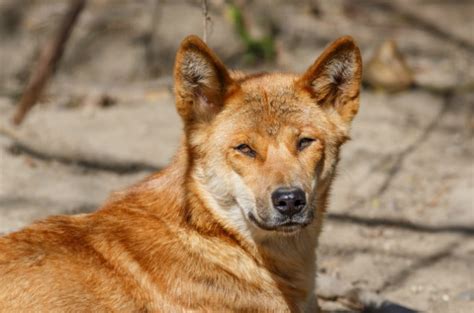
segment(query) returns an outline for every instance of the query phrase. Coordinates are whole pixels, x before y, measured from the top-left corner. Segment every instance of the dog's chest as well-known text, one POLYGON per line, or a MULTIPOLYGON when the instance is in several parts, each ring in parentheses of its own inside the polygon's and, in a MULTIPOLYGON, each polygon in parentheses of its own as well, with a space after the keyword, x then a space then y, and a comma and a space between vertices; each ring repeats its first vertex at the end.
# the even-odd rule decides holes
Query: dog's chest
MULTIPOLYGON (((302 311, 309 299, 308 295, 312 292, 314 277, 311 255, 304 256, 298 255, 297 260, 287 257, 266 259, 250 254, 239 246, 220 241, 187 234, 181 252, 181 256, 185 250, 187 257, 180 258, 180 262, 174 263, 175 269, 168 273, 182 273, 183 269, 193 269, 185 276, 177 277, 173 280, 168 274, 165 289, 172 302, 181 302, 182 306, 199 311, 202 308, 219 311, 226 308, 230 311, 240 310, 256 312, 284 312, 283 308, 287 307, 289 311, 302 311), (188 303, 186 299, 193 299, 188 303), (195 307, 198 302, 200 307, 195 307)), ((294 252, 293 257, 300 253, 294 252)))

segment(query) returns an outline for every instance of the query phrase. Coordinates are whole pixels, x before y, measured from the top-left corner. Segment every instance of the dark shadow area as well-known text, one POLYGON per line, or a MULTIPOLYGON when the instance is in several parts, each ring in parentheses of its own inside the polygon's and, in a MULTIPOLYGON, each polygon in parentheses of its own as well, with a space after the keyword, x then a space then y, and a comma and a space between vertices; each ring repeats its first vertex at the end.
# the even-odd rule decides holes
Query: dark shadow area
POLYGON ((420 311, 413 310, 394 303, 387 301, 386 301, 377 307, 373 308, 366 308, 361 312, 364 313, 416 313, 420 311))
MULTIPOLYGON (((326 257, 351 257, 355 255, 361 254, 380 255, 388 256, 392 258, 407 260, 408 259, 418 259, 427 255, 424 253, 418 253, 411 251, 405 251, 392 249, 388 250, 381 247, 376 248, 364 246, 365 247, 359 247, 351 245, 346 246, 336 245, 321 246, 320 249, 321 253, 326 257)), ((472 258, 467 254, 465 255, 457 255, 457 261, 462 262, 471 262, 472 258)))
MULTIPOLYGON (((0 197, 0 212, 4 211, 7 207, 9 208, 5 210, 10 210, 21 211, 25 206, 34 207, 66 208, 67 206, 64 204, 45 197, 28 197, 11 196, 7 197, 0 197)), ((101 206, 94 203, 84 203, 70 209, 66 209, 60 214, 73 214, 90 213, 95 211, 101 206)))
POLYGON ((470 236, 474 236, 474 227, 472 227, 461 225, 437 226, 425 225, 400 219, 372 218, 361 217, 345 213, 328 213, 327 218, 332 221, 336 222, 349 223, 361 225, 368 227, 377 227, 381 226, 407 230, 417 232, 436 234, 437 233, 456 233, 470 236))
POLYGON ((62 164, 78 166, 88 170, 97 170, 116 173, 119 174, 127 174, 145 171, 146 172, 153 172, 158 171, 162 168, 151 164, 140 162, 133 162, 116 160, 104 158, 96 159, 77 156, 57 155, 46 151, 42 151, 38 149, 17 141, 14 141, 6 150, 10 153, 15 155, 24 154, 36 159, 44 161, 54 161, 62 164))
POLYGON ((451 255, 454 249, 456 249, 460 244, 460 240, 454 242, 450 242, 447 244, 437 252, 420 259, 413 264, 399 271, 395 274, 390 276, 385 282, 377 291, 382 292, 390 288, 401 286, 408 278, 410 275, 420 269, 427 268, 432 265, 451 255))

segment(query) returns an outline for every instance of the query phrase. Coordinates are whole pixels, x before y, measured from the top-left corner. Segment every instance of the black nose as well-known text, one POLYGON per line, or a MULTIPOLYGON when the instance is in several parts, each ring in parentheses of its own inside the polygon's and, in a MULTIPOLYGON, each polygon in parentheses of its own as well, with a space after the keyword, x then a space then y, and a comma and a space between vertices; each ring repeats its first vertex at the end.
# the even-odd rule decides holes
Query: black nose
POLYGON ((283 215, 290 217, 302 211, 306 204, 306 199, 305 194, 303 190, 299 188, 288 188, 282 187, 275 190, 272 194, 272 202, 275 209, 283 215))

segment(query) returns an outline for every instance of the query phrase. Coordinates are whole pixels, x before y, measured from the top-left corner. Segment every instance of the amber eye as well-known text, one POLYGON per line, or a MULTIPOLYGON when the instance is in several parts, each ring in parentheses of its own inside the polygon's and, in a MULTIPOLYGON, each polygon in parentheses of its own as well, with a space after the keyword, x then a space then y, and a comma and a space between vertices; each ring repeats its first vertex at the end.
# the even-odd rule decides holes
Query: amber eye
POLYGON ((255 158, 256 154, 256 152, 246 144, 241 144, 233 148, 244 154, 252 158, 255 158))
POLYGON ((300 139, 297 145, 298 152, 303 150, 309 146, 312 145, 310 144, 316 140, 312 138, 308 138, 307 137, 300 139))

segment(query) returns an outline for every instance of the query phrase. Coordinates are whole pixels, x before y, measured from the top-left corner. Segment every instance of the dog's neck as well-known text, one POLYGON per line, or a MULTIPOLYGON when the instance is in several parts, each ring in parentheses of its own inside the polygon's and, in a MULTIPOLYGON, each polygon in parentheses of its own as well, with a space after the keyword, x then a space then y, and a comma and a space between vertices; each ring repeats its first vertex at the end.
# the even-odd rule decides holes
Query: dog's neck
POLYGON ((185 184, 188 202, 185 207, 186 221, 191 224, 204 235, 214 235, 224 240, 231 241, 241 246, 244 251, 260 265, 267 269, 285 292, 294 299, 305 299, 300 302, 308 302, 307 298, 314 293, 314 285, 316 273, 316 249, 320 219, 295 234, 290 235, 274 231, 268 231, 259 229, 246 218, 236 203, 230 205, 224 209, 219 206, 219 202, 203 181, 199 179, 200 175, 189 175, 189 181, 185 184))

